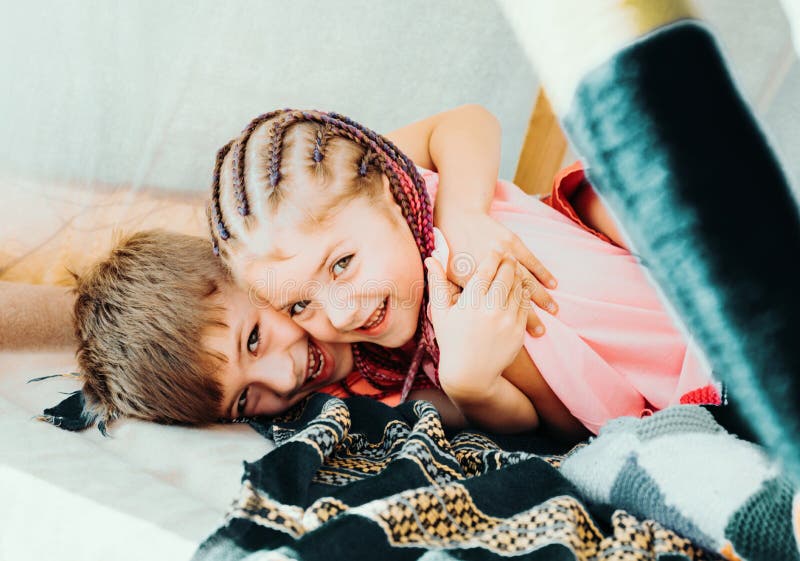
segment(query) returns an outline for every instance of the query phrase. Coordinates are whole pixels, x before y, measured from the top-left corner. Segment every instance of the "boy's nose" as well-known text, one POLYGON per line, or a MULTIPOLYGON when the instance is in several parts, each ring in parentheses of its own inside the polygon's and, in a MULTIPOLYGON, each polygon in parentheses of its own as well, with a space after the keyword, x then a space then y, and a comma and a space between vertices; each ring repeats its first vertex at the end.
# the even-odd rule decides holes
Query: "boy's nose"
POLYGON ((270 390, 279 396, 284 397, 292 393, 298 387, 298 382, 292 361, 281 361, 279 364, 263 365, 259 376, 262 382, 269 387, 270 390))
MULTIPOLYGON (((255 382, 266 388, 271 392, 281 397, 285 397, 295 391, 301 383, 302 377, 301 371, 304 365, 299 362, 301 351, 299 342, 296 349, 284 346, 273 348, 263 356, 253 365, 251 382, 255 382)), ((307 353, 307 346, 302 352, 307 353)))
POLYGON ((305 340, 307 335, 306 331, 297 324, 297 323, 287 316, 278 312, 270 311, 269 315, 264 316, 265 329, 269 330, 265 334, 265 339, 269 345, 270 353, 287 353, 296 345, 305 340))

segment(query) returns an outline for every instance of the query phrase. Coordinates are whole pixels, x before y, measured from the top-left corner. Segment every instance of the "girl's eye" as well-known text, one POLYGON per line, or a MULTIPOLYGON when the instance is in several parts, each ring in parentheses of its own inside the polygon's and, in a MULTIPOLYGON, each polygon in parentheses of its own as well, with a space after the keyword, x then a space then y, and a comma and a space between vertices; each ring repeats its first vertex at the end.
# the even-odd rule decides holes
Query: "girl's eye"
POLYGON ((289 313, 291 317, 293 317, 301 313, 305 310, 308 305, 309 301, 301 301, 293 304, 289 307, 289 313))
POLYGON ((247 402, 247 398, 248 388, 246 388, 242 393, 237 401, 237 416, 243 416, 247 402))
POLYGON ((338 275, 342 274, 349 264, 353 257, 353 255, 349 255, 342 258, 335 263, 332 268, 333 273, 338 276, 338 275))
POLYGON ((247 343, 247 347, 249 352, 254 354, 257 350, 260 337, 259 328, 257 323, 253 328, 249 335, 247 343))

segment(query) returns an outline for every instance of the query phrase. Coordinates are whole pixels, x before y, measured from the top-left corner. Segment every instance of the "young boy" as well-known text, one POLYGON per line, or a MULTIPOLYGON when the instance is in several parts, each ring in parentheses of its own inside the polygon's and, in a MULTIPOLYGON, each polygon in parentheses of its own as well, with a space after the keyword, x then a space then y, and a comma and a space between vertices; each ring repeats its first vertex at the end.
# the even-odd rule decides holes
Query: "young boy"
POLYGON ((101 419, 111 420, 123 415, 167 423, 205 424, 223 418, 280 413, 309 394, 344 378, 353 369, 349 345, 332 345, 312 340, 289 318, 251 300, 248 294, 236 288, 212 251, 210 243, 202 238, 160 230, 138 232, 121 241, 111 252, 77 280, 74 314, 78 365, 88 410, 101 419), (246 386, 252 389, 246 408, 240 407, 237 388, 246 386))

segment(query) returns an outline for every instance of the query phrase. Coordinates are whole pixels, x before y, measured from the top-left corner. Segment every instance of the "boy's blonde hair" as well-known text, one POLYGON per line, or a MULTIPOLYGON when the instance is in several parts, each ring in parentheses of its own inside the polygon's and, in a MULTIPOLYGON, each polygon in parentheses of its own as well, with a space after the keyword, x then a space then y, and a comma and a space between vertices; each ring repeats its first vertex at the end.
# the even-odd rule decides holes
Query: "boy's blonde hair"
POLYGON ((204 424, 218 419, 223 398, 217 372, 226 357, 203 348, 203 336, 213 326, 225 327, 219 293, 230 278, 206 239, 160 230, 138 232, 122 240, 107 258, 97 263, 84 275, 77 278, 74 324, 78 342, 77 361, 82 379, 87 412, 106 422, 125 415, 163 423, 204 424))

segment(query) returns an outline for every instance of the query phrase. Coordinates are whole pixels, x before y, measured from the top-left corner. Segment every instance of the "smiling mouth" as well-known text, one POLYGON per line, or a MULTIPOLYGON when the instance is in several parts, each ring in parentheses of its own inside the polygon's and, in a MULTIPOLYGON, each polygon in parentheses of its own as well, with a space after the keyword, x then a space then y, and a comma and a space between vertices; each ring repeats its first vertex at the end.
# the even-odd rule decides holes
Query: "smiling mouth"
POLYGON ((306 375, 305 383, 312 381, 318 377, 323 372, 325 365, 325 357, 319 347, 310 340, 308 342, 308 351, 306 375))
POLYGON ((357 329, 360 331, 368 331, 373 330, 381 325, 387 314, 388 296, 367 319, 367 320, 362 326, 357 329))

